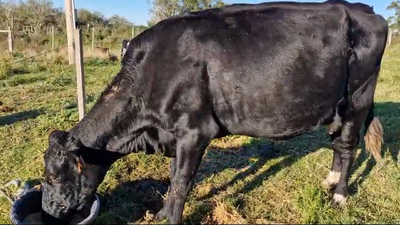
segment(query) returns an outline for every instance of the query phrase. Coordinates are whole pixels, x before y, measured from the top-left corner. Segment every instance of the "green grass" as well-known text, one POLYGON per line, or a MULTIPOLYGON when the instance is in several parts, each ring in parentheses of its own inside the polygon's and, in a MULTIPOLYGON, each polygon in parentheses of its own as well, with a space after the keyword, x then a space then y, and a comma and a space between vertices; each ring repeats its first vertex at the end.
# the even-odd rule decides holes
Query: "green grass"
MULTIPOLYGON (((185 207, 184 216, 186 223, 380 223, 400 223, 400 172, 397 166, 397 155, 400 145, 400 43, 393 43, 385 54, 375 98, 376 104, 376 113, 380 118, 385 130, 384 156, 388 164, 382 168, 359 147, 349 183, 351 191, 347 207, 341 210, 330 207, 331 194, 321 187, 321 183, 328 173, 331 164, 332 152, 326 131, 322 129, 284 142, 275 142, 242 136, 230 136, 213 141, 206 153, 196 178, 196 182, 185 207), (272 143, 275 153, 267 151, 272 143)), ((26 180, 40 179, 43 171, 42 157, 47 145, 47 138, 51 128, 69 129, 78 122, 78 114, 75 101, 76 87, 73 69, 68 66, 36 63, 22 66, 23 72, 10 74, 7 67, 7 75, 0 82, 0 101, 11 109, 6 112, 0 112, 0 184, 15 178, 26 180)), ((168 188, 169 176, 169 159, 155 155, 147 156, 140 152, 116 161, 98 190, 102 205, 101 214, 95 223, 100 224, 121 223, 119 224, 150 222, 147 211, 154 212, 160 209, 168 188)), ((92 60, 86 62, 86 88, 89 110, 105 86, 119 70, 119 62, 110 63, 99 60, 92 60)), ((0 223, 9 223, 9 214, 10 204, 4 198, 0 198, 0 223)))

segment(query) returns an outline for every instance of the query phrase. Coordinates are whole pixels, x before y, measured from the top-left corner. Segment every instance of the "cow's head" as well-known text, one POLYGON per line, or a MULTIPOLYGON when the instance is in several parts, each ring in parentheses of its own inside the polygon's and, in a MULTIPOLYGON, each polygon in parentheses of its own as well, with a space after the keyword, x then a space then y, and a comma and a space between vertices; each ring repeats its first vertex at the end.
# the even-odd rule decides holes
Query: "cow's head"
POLYGON ((86 147, 76 138, 64 131, 56 130, 49 135, 49 146, 45 153, 44 158, 45 163, 44 182, 42 188, 43 193, 42 198, 42 214, 44 222, 57 223, 68 223, 71 217, 74 212, 82 210, 86 207, 90 207, 95 197, 95 192, 98 186, 104 178, 110 163, 106 161, 96 160, 99 156, 93 152, 99 153, 99 150, 90 149, 86 147))

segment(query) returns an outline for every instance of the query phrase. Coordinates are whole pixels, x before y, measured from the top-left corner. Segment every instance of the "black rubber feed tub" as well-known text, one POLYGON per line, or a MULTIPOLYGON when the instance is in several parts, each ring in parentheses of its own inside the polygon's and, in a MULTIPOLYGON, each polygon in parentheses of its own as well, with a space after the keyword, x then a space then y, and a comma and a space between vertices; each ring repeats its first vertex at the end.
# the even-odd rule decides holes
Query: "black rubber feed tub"
MULTIPOLYGON (((14 201, 11 207, 10 214, 11 222, 16 225, 29 224, 43 224, 41 220, 41 200, 42 194, 41 189, 33 188, 28 190, 24 193, 20 195, 18 199, 14 201)), ((79 224, 83 225, 85 224, 89 224, 94 221, 94 220, 99 213, 100 207, 100 200, 96 194, 96 200, 92 204, 90 211, 78 213, 81 215, 74 215, 73 220, 71 224, 79 224)))

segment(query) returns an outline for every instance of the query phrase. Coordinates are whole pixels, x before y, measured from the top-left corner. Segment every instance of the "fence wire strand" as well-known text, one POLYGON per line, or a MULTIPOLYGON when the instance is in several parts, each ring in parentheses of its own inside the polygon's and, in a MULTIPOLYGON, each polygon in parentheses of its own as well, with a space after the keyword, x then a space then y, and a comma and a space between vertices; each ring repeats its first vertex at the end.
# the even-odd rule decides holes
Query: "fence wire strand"
POLYGON ((60 50, 66 48, 73 46, 71 45, 63 45, 65 46, 58 47, 52 50, 47 51, 34 55, 35 56, 24 57, 20 59, 12 61, 1 66, 3 67, 12 65, 26 60, 37 58, 44 55, 60 50))

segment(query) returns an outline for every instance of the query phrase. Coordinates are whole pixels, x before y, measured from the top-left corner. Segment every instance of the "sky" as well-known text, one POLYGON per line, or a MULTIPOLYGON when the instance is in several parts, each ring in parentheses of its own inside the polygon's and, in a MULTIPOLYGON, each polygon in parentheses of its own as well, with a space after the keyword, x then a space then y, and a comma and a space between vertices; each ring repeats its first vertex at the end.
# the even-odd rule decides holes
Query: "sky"
MULTIPOLYGON (((134 24, 137 25, 147 25, 147 22, 150 18, 150 0, 75 0, 75 9, 84 8, 88 9, 92 11, 96 11, 100 12, 107 17, 109 17, 116 14, 124 17, 134 24)), ((381 14, 385 18, 395 14, 393 11, 385 10, 392 0, 347 0, 350 2, 359 2, 367 4, 373 6, 374 10, 377 14, 381 14)), ((272 0, 224 0, 225 4, 240 3, 253 3, 268 2, 272 0)), ((64 4, 65 0, 52 0, 55 7, 64 8, 64 4)), ((292 0, 290 1, 307 2, 321 2, 326 0, 292 0)), ((289 1, 287 0, 279 0, 282 1, 289 1)))

